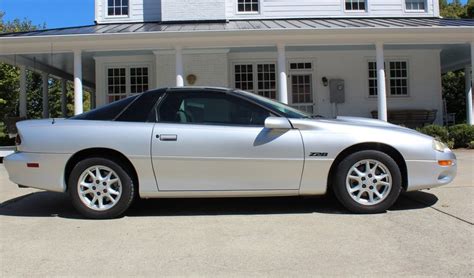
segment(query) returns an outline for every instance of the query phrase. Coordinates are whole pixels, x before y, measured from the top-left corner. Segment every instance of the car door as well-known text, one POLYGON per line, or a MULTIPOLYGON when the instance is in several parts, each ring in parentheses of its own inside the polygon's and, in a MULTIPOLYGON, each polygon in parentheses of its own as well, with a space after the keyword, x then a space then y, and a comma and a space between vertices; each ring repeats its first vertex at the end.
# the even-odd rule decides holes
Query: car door
POLYGON ((154 126, 152 141, 152 160, 159 191, 229 191, 252 190, 280 190, 299 189, 304 160, 303 143, 299 131, 295 129, 283 130, 270 130, 264 128, 264 120, 272 114, 267 110, 248 101, 224 92, 208 91, 170 91, 157 109, 158 122, 154 126))

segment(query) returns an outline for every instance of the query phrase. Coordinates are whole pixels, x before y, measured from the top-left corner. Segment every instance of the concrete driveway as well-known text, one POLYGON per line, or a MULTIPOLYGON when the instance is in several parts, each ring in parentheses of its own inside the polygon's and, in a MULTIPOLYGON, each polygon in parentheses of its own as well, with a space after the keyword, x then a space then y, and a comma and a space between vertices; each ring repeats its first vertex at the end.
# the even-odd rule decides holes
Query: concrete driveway
POLYGON ((457 153, 459 160, 459 176, 452 185, 433 190, 404 194, 395 207, 386 213, 377 215, 348 215, 332 197, 306 198, 163 200, 144 200, 137 202, 124 218, 114 220, 100 221, 84 220, 76 213, 65 195, 18 188, 8 181, 5 169, 0 164, 0 272, 0 276, 174 276, 237 277, 260 276, 380 276, 423 275, 444 277, 449 276, 474 276, 474 152, 462 151, 457 153))

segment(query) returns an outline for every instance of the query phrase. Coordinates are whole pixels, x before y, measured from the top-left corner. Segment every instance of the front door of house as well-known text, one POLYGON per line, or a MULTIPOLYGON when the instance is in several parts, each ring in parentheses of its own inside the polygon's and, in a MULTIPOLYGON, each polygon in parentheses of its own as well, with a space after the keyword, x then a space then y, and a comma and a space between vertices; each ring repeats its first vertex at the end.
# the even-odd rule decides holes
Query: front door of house
POLYGON ((313 94, 313 63, 309 62, 290 62, 290 76, 289 74, 290 82, 290 90, 289 104, 293 107, 300 110, 312 115, 315 114, 315 106, 313 94))

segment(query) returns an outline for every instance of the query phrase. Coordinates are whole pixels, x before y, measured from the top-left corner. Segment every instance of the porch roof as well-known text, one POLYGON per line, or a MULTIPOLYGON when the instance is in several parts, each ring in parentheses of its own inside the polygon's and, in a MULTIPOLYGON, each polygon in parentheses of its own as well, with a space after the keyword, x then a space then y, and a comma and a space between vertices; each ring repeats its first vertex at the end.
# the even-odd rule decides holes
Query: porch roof
POLYGON ((102 24, 74 27, 41 30, 29 32, 6 33, 0 34, 0 38, 23 37, 64 36, 111 34, 144 33, 158 32, 160 33, 173 32, 216 31, 233 31, 260 30, 264 31, 275 30, 307 30, 360 29, 398 29, 441 28, 445 29, 456 28, 474 28, 474 20, 466 19, 420 18, 319 18, 317 19, 275 19, 253 20, 236 20, 224 22, 162 22, 102 24))

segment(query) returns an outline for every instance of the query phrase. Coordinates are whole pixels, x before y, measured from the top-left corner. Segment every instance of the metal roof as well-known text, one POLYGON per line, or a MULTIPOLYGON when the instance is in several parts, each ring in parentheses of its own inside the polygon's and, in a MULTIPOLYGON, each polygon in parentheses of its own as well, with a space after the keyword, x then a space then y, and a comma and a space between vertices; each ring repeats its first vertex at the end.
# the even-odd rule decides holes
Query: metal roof
POLYGON ((0 37, 28 37, 51 36, 77 35, 106 34, 142 33, 151 32, 182 32, 205 31, 234 31, 257 30, 306 30, 310 29, 319 30, 346 29, 397 28, 451 28, 474 27, 474 20, 470 19, 415 18, 319 18, 317 19, 272 19, 250 20, 236 20, 225 22, 182 22, 170 23, 162 22, 101 24, 86 26, 41 30, 29 32, 8 33, 0 34, 0 37))

